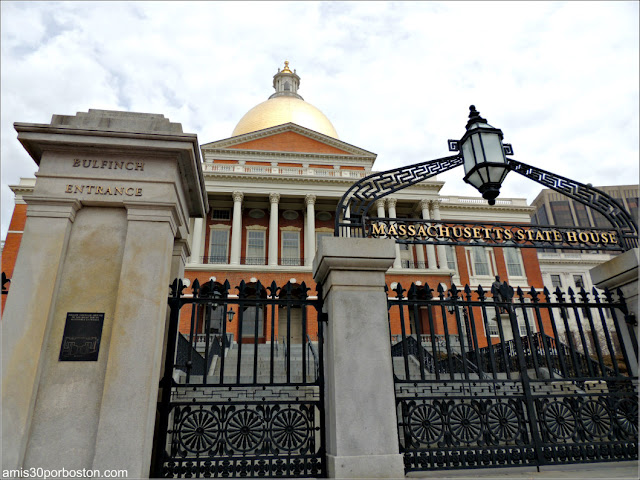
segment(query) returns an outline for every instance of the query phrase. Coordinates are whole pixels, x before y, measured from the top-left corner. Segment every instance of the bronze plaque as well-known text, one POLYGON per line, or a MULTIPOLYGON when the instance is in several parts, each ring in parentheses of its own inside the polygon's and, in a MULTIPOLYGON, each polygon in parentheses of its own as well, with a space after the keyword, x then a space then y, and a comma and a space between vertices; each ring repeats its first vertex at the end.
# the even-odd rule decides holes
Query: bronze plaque
POLYGON ((99 350, 104 319, 104 313, 88 313, 68 312, 67 314, 62 343, 59 357, 59 361, 97 361, 99 350))

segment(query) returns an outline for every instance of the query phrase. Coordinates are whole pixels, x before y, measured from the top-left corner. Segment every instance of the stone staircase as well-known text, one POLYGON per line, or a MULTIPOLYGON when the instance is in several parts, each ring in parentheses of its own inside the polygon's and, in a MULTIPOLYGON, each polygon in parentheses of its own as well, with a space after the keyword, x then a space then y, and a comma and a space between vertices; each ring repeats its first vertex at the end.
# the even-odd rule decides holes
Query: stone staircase
MULTIPOLYGON (((257 351, 257 363, 255 344, 243 344, 241 350, 239 344, 233 344, 232 348, 228 350, 224 362, 224 383, 271 383, 271 344, 259 344, 257 351), (237 376, 238 363, 240 363, 240 377, 237 376), (256 368, 256 375, 254 380, 254 361, 256 368)), ((293 344, 288 347, 290 351, 289 368, 283 345, 273 346, 273 383, 298 383, 303 382, 302 361, 303 344, 293 344), (287 371, 290 371, 289 380, 287 380, 287 371)), ((313 381, 315 377, 314 358, 307 353, 307 371, 306 382, 313 381)), ((222 363, 219 357, 210 371, 211 381, 219 382, 222 363)))

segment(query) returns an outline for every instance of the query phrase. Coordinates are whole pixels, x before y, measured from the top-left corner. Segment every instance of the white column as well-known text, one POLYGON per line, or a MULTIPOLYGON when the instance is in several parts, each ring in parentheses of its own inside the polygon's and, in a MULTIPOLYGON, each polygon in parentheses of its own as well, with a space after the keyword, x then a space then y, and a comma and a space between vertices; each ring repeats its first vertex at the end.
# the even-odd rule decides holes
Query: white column
POLYGON ((235 265, 240 264, 240 256, 242 232, 242 203, 244 194, 239 191, 234 191, 232 195, 234 203, 233 211, 232 230, 231 248, 230 259, 230 264, 235 265))
POLYGON ((201 252, 204 243, 203 240, 203 230, 204 218, 195 218, 194 223, 192 237, 192 242, 191 249, 192 255, 190 259, 190 263, 204 263, 201 252))
POLYGON ((416 244, 415 247, 416 254, 417 268, 426 268, 425 259, 425 253, 424 246, 420 244, 416 244))
MULTIPOLYGON (((437 268, 436 260, 435 249, 434 245, 426 245, 427 260, 427 264, 429 269, 433 269, 437 268)), ((429 200, 421 200, 420 205, 422 211, 422 215, 424 220, 430 220, 431 218, 429 210, 429 200)))
MULTIPOLYGON (((351 206, 347 205, 344 216, 347 218, 350 218, 350 207, 351 206)), ((351 231, 349 227, 346 232, 346 237, 350 237, 351 235, 351 231)))
MULTIPOLYGON (((388 198, 387 201, 388 209, 390 218, 397 218, 396 209, 397 199, 393 198, 388 198)), ((393 264, 393 268, 402 268, 400 249, 400 246, 397 242, 395 245, 396 256, 395 260, 393 264)))
POLYGON ((268 262, 269 265, 277 265, 278 261, 278 203, 281 195, 273 192, 269 194, 270 206, 269 235, 268 262))
POLYGON ((311 266, 315 255, 315 206, 316 196, 309 194, 305 196, 306 212, 305 246, 305 266, 311 266))
MULTIPOLYGON (((437 250, 439 266, 440 269, 447 269, 446 251, 444 245, 438 245, 437 250)), ((440 208, 441 200, 432 200, 431 204, 433 211, 433 220, 441 220, 440 212, 440 208)))
POLYGON ((384 207, 385 203, 384 199, 379 199, 377 200, 376 200, 375 204, 377 208, 377 216, 382 218, 385 217, 385 209, 384 207))

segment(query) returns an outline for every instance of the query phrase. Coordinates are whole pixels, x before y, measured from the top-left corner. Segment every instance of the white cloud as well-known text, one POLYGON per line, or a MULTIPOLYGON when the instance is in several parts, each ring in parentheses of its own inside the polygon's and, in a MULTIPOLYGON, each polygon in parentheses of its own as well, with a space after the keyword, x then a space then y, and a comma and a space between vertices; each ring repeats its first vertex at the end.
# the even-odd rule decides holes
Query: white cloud
MULTIPOLYGON (((17 141, 12 125, 14 121, 47 123, 53 114, 67 114, 99 108, 161 113, 199 136, 200 144, 228 137, 241 116, 271 93, 271 77, 286 58, 302 77, 300 94, 330 117, 342 140, 379 154, 376 168, 385 169, 448 155, 446 139, 462 137, 469 105, 473 103, 492 124, 503 129, 506 141, 513 143, 517 159, 587 183, 626 184, 638 182, 638 2, 326 2, 64 2, 1 2, 1 40, 2 238, 6 233, 12 209, 12 194, 6 186, 34 173, 36 167, 17 141)), ((534 198, 541 187, 510 173, 502 195, 534 198)), ((475 191, 461 181, 462 172, 456 170, 443 175, 445 194, 476 195, 475 191)))

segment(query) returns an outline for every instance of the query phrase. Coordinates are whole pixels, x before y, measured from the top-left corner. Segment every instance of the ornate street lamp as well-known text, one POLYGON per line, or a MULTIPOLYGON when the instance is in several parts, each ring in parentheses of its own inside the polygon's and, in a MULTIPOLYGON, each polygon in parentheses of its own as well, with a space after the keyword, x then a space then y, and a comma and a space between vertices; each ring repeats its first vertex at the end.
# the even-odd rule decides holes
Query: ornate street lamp
MULTIPOLYGON (((475 186, 490 205, 494 205, 506 174, 511 170, 547 188, 554 190, 582 204, 604 216, 616 231, 617 239, 607 244, 592 245, 585 242, 581 244, 569 242, 554 244, 554 248, 581 250, 585 249, 626 251, 638 247, 638 226, 636 221, 617 200, 596 188, 507 157, 513 155, 511 144, 504 144, 502 131, 489 125, 472 104, 464 136, 459 140, 448 140, 449 150, 459 152, 454 155, 374 173, 355 182, 343 195, 336 209, 334 229, 334 236, 368 237, 374 234, 369 214, 377 200, 464 164, 465 182, 475 186)), ((433 240, 418 236, 412 240, 402 240, 408 244, 442 244, 443 240, 433 240)), ((533 248, 547 247, 550 242, 536 241, 523 246, 533 248)), ((417 221, 422 219, 409 219, 417 221)))
POLYGON ((460 150, 463 157, 465 174, 464 181, 474 186, 491 205, 495 205, 495 199, 499 194, 500 187, 510 168, 507 163, 506 154, 513 154, 511 145, 502 143, 503 137, 502 131, 489 125, 485 119, 481 117, 475 106, 471 104, 470 109, 469 120, 466 126, 466 134, 457 142, 449 140, 450 150, 460 150))

